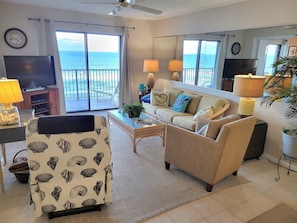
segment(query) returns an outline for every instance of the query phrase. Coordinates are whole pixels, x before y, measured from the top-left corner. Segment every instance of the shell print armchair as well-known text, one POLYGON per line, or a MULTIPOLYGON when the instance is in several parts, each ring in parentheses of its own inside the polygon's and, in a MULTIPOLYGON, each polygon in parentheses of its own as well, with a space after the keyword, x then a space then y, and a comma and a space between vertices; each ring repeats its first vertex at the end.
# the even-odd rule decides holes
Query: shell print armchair
POLYGON ((47 116, 31 119, 26 128, 26 139, 28 151, 28 159, 30 171, 30 189, 36 217, 44 214, 48 214, 49 218, 87 211, 94 210, 100 210, 101 205, 112 204, 112 174, 111 151, 109 140, 109 124, 104 116, 81 115, 81 116, 47 116))

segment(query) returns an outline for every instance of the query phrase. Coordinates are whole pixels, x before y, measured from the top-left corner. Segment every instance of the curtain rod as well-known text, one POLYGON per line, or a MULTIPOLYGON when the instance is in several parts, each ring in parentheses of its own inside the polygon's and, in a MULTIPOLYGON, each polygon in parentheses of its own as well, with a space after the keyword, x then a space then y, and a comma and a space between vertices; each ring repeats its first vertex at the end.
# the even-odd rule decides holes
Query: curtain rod
MULTIPOLYGON (((53 20, 53 22, 60 23, 65 23, 74 24, 85 25, 89 26, 88 25, 97 26, 110 27, 119 28, 123 28, 134 29, 135 31, 135 27, 121 26, 104 25, 102 24, 89 23, 79 22, 66 21, 60 20, 53 20)), ((43 19, 39 18, 30 18, 29 16, 28 20, 31 21, 40 21, 43 19)), ((51 21, 48 19, 44 19, 44 21, 51 21)))

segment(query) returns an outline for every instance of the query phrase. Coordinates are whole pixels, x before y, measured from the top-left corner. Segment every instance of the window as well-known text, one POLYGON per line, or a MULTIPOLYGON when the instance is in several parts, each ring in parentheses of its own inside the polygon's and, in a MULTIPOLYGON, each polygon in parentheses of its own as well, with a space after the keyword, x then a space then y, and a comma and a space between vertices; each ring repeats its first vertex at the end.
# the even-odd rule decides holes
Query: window
POLYGON ((211 88, 215 88, 214 84, 215 70, 218 53, 219 41, 195 40, 184 40, 183 55, 184 66, 183 75, 183 82, 189 84, 201 86, 211 88))
POLYGON ((281 45, 272 44, 268 44, 266 47, 265 51, 264 68, 264 74, 273 74, 275 69, 272 65, 280 55, 280 53, 281 45))

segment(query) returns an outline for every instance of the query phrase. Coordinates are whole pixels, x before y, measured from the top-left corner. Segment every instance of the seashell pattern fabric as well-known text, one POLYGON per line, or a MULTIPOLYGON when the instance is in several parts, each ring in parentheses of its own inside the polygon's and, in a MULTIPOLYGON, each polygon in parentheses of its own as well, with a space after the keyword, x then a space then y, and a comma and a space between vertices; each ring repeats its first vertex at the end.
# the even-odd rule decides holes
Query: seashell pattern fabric
POLYGON ((31 120, 26 127, 26 138, 28 150, 28 159, 30 170, 30 189, 35 209, 35 216, 38 217, 43 214, 77 208, 85 207, 102 204, 112 204, 112 167, 111 158, 112 152, 110 147, 109 130, 109 123, 104 116, 96 116, 94 120, 95 122, 95 127, 93 131, 75 133, 41 134, 38 133, 38 117, 31 120))

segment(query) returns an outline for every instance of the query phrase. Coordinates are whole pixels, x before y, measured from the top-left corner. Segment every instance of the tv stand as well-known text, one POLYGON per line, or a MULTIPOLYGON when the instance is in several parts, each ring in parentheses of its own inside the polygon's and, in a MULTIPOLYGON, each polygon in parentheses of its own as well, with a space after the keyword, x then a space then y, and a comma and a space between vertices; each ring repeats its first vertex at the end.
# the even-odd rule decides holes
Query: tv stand
POLYGON ((30 92, 34 91, 43 90, 46 88, 44 87, 37 87, 35 88, 25 89, 24 92, 30 92))
POLYGON ((36 89, 29 91, 23 92, 23 95, 24 101, 16 104, 19 110, 30 109, 34 109, 35 111, 35 116, 50 115, 58 115, 60 114, 59 101, 59 93, 58 88, 54 87, 50 87, 52 88, 46 88, 36 89))

